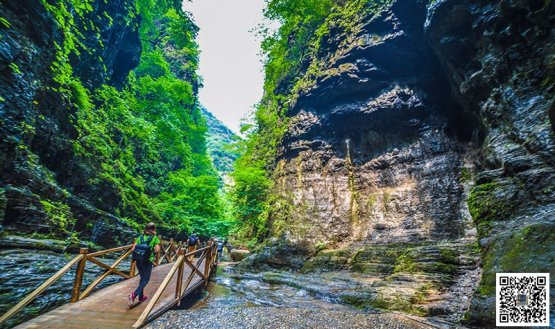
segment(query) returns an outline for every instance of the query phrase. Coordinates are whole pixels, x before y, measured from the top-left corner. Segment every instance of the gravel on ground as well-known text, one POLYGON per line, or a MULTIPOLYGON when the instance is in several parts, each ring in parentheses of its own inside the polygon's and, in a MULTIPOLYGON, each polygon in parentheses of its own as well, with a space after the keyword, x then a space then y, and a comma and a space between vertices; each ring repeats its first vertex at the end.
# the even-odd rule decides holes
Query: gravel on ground
POLYGON ((255 329, 316 328, 320 329, 333 328, 371 328, 404 329, 438 328, 398 314, 388 313, 371 314, 356 312, 295 308, 257 307, 242 307, 238 308, 203 309, 195 310, 174 310, 166 313, 145 327, 149 329, 192 328, 214 329, 218 328, 237 329, 255 329))

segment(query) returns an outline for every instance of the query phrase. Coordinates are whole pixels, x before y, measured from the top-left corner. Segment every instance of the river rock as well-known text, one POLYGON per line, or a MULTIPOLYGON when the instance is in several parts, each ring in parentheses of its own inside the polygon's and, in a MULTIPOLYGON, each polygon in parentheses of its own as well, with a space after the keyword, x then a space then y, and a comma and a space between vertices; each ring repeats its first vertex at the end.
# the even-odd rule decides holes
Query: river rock
POLYGON ((58 252, 64 252, 67 244, 63 241, 50 239, 35 239, 27 237, 15 236, 4 236, 0 238, 0 248, 4 249, 9 248, 20 248, 31 249, 46 250, 58 252))
POLYGON ((233 261, 241 261, 247 257, 250 253, 250 251, 248 250, 238 249, 234 249, 230 252, 230 256, 233 261))

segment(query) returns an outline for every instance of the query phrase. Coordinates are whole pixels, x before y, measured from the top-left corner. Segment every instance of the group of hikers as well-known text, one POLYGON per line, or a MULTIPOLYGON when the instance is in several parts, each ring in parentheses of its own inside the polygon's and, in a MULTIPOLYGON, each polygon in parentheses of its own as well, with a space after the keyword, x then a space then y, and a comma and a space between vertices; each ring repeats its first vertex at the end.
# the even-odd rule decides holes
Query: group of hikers
MULTIPOLYGON (((156 234, 156 225, 151 222, 146 225, 141 235, 135 239, 134 243, 131 249, 132 253, 140 278, 138 287, 133 292, 128 295, 128 301, 129 309, 149 299, 144 293, 144 289, 149 282, 153 266, 155 262, 155 254, 159 253, 161 241, 156 234)), ((186 243, 187 247, 187 253, 189 253, 189 261, 192 261, 194 255, 193 253, 202 244, 197 234, 193 232, 187 239, 186 243)), ((231 252, 232 246, 227 240, 223 241, 221 239, 216 241, 217 245, 218 258, 222 258, 224 247, 227 247, 228 253, 231 252)))

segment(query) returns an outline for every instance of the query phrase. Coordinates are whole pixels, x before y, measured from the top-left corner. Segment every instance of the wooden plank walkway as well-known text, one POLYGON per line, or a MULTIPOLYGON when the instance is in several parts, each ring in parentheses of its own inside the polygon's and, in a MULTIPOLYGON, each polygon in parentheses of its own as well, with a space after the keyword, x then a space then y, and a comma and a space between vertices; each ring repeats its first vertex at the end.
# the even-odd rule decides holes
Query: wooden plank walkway
MULTIPOLYGON (((130 279, 122 281, 102 289, 75 303, 69 303, 17 326, 16 328, 102 328, 130 328, 135 323, 158 288, 174 264, 170 263, 157 266, 153 268, 151 278, 145 289, 145 294, 150 297, 147 301, 129 310, 127 297, 138 285, 139 279, 138 275, 130 279)), ((176 280, 177 272, 153 310, 153 313, 163 312, 175 302, 176 280)), ((184 294, 185 297, 204 282, 200 276, 195 275, 184 294)), ((185 266, 183 274, 182 282, 186 281, 192 270, 189 266, 185 266)), ((206 259, 205 258, 198 268, 204 268, 206 259)))

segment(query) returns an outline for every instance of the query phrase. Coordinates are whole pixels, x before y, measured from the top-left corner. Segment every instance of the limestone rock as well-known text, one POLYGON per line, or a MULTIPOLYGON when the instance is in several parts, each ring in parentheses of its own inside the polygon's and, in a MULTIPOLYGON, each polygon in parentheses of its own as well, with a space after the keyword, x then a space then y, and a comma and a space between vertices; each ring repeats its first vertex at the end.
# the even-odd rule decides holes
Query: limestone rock
POLYGON ((230 253, 231 259, 234 261, 241 261, 247 257, 250 253, 250 251, 241 249, 232 249, 230 253))
MULTIPOLYGON (((351 297, 354 304, 370 298, 372 306, 440 316, 456 322, 465 317, 474 325, 494 326, 494 272, 548 272, 553 266, 555 251, 552 209, 555 202, 555 146, 553 93, 555 89, 554 41, 555 5, 551 2, 446 0, 431 2, 399 1, 385 7, 379 14, 359 15, 344 24, 356 27, 322 36, 321 51, 308 61, 319 63, 321 70, 317 78, 299 77, 304 84, 286 111, 290 123, 279 150, 275 171, 274 206, 268 222, 271 237, 259 254, 248 258, 273 267, 300 267, 304 272, 348 270, 372 276, 377 288, 367 295, 351 297), (305 245, 304 254, 287 253, 272 241, 286 237, 283 245, 305 245), (525 251, 519 241, 523 240, 536 254, 525 251), (479 268, 479 250, 483 262, 479 268)), ((330 25, 341 26, 343 17, 336 15, 330 25)))

